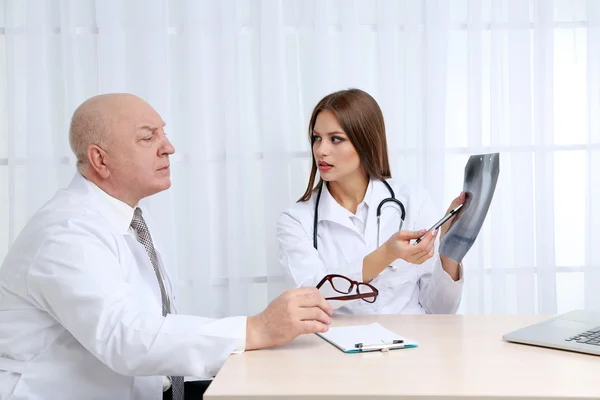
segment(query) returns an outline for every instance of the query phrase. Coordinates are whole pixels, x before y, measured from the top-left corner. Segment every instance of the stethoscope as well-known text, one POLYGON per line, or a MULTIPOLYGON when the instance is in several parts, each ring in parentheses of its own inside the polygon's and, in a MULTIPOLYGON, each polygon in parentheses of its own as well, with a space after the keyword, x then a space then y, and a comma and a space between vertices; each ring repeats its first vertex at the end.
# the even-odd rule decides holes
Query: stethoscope
MULTIPOLYGON (((398 230, 401 231, 405 217, 405 209, 404 205, 400 201, 395 198, 395 194, 393 190, 389 184, 384 178, 380 181, 383 182, 387 188, 389 192, 391 197, 386 198, 382 200, 379 204, 377 208, 377 247, 381 246, 380 245, 380 224, 381 210, 383 205, 388 202, 392 202, 397 204, 401 212, 401 216, 398 230)), ((315 206, 314 220, 313 229, 313 244, 315 249, 317 249, 317 238, 318 216, 318 211, 320 196, 321 198, 322 188, 325 183, 326 182, 322 181, 317 195, 315 206)))

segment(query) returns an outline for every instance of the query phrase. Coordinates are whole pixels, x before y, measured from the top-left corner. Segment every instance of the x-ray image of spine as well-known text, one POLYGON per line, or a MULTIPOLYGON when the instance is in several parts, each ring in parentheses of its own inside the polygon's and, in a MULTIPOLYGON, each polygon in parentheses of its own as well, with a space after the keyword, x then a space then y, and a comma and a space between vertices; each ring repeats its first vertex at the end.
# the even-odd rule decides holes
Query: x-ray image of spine
POLYGON ((499 153, 488 154, 474 155, 470 157, 465 167, 464 183, 463 190, 466 194, 465 203, 458 213, 454 222, 444 237, 440 245, 439 253, 460 263, 474 243, 483 224, 491 203, 499 174, 499 153))

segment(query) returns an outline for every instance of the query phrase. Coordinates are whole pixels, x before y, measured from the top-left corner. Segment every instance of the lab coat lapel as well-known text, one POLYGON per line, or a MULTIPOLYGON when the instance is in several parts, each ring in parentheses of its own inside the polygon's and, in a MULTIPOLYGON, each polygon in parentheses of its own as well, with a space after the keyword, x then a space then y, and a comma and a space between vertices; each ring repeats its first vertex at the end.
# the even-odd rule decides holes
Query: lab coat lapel
POLYGON ((150 296, 149 298, 156 300, 157 309, 161 311, 161 300, 159 287, 149 258, 143 247, 138 243, 134 237, 129 234, 121 219, 110 205, 93 190, 89 181, 77 172, 70 185, 68 190, 78 192, 84 194, 83 201, 87 202, 88 207, 96 212, 103 218, 122 236, 131 252, 132 257, 136 259, 138 265, 145 265, 138 272, 145 283, 139 286, 139 290, 150 296))
MULTIPOLYGON (((329 221, 345 227, 357 233, 358 235, 356 228, 349 218, 349 211, 343 208, 331 195, 326 185, 323 185, 321 196, 319 203, 319 213, 318 217, 319 223, 322 221, 329 221)), ((319 225, 319 230, 322 228, 319 225)))
POLYGON ((91 187, 92 183, 87 181, 87 179, 77 172, 71 182, 68 189, 70 191, 78 192, 84 195, 84 198, 90 208, 98 212, 98 214, 120 233, 124 233, 124 229, 122 222, 119 217, 111 207, 111 206, 104 201, 91 187))

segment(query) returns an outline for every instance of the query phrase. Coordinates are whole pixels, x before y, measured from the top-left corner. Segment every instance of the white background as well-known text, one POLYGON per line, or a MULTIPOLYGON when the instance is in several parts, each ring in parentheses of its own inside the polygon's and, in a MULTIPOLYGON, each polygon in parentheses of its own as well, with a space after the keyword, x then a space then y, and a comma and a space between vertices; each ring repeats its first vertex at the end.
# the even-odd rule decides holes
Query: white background
POLYGON ((600 44, 600 2, 580 0, 354 0, 188 0, 0 0, 0 261, 31 214, 59 188, 67 185, 74 174, 74 158, 68 146, 68 122, 75 107, 92 94, 130 91, 151 102, 167 123, 167 130, 177 150, 172 163, 173 188, 151 199, 154 217, 159 220, 170 266, 177 279, 182 312, 213 316, 257 313, 287 286, 278 262, 274 227, 278 214, 303 194, 311 164, 307 125, 312 108, 324 94, 355 86, 371 93, 382 107, 386 121, 393 177, 424 185, 431 193, 442 217, 451 199, 461 191, 464 165, 470 154, 501 152, 500 176, 492 206, 477 242, 465 260, 466 283, 461 313, 555 313, 577 308, 600 309, 600 44))

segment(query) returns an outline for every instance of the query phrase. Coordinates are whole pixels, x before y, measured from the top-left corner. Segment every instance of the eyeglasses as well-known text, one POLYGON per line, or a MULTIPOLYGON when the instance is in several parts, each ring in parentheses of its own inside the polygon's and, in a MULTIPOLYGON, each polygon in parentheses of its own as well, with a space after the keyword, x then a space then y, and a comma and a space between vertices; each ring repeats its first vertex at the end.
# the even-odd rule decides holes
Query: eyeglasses
POLYGON ((373 286, 367 283, 354 281, 342 275, 333 274, 329 274, 322 279, 316 287, 318 289, 327 282, 329 282, 335 291, 343 295, 344 296, 326 297, 326 300, 348 300, 361 299, 369 303, 373 303, 376 301, 378 294, 378 290, 373 286), (356 294, 351 294, 354 290, 356 288, 356 294))

